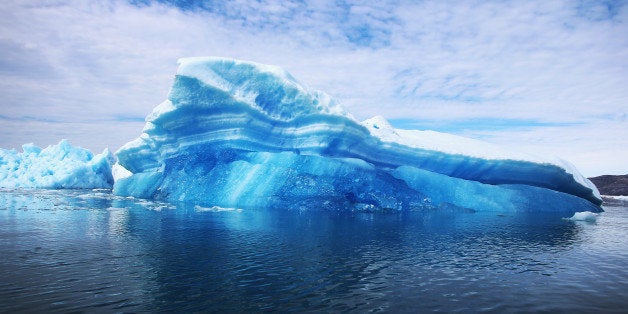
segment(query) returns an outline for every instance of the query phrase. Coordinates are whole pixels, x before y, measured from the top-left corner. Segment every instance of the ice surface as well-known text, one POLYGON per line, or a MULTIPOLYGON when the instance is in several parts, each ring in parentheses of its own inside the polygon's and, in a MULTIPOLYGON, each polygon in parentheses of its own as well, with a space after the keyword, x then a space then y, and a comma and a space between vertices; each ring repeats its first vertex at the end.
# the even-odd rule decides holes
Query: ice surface
POLYGON ((63 139, 59 144, 42 149, 32 144, 25 144, 21 153, 14 150, 0 149, 0 188, 51 188, 55 189, 64 188, 111 188, 114 182, 111 172, 111 166, 114 161, 114 157, 107 149, 102 153, 94 156, 89 150, 73 146, 63 139))
POLYGON ((119 149, 114 194, 177 201, 189 201, 207 207, 243 208, 273 205, 291 208, 323 208, 392 209, 396 210, 452 206, 476 210, 513 211, 600 211, 601 200, 596 188, 571 165, 561 160, 549 160, 509 151, 484 142, 431 131, 396 130, 381 116, 361 122, 356 120, 326 94, 308 89, 279 67, 228 59, 208 57, 181 59, 175 80, 167 99, 150 114, 142 135, 119 149))

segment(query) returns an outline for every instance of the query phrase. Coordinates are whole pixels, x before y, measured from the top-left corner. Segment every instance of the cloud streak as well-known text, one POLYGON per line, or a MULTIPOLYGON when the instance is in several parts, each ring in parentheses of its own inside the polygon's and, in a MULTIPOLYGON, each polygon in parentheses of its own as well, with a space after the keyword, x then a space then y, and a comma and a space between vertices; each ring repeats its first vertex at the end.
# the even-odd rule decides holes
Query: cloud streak
POLYGON ((586 164, 584 174, 628 172, 624 160, 628 160, 626 140, 628 91, 624 86, 628 79, 628 9, 625 1, 421 1, 173 1, 92 1, 48 0, 42 1, 10 1, 0 6, 0 90, 3 96, 0 111, 2 118, 0 147, 18 147, 22 143, 52 144, 62 138, 97 151, 109 146, 113 150, 139 134, 143 124, 137 120, 165 98, 179 57, 209 55, 226 56, 282 66, 301 81, 336 97, 360 120, 377 114, 424 129, 436 127, 510 146, 564 155, 580 166, 592 148, 605 157, 605 166, 586 164))

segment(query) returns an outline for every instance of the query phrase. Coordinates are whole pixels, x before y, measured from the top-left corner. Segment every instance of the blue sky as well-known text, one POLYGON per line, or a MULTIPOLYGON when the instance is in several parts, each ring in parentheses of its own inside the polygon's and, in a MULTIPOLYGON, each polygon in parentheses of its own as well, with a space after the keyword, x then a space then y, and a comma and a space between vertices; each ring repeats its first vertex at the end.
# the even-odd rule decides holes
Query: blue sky
POLYGON ((140 134, 145 116, 166 97, 179 57, 214 55, 279 65, 311 88, 323 90, 339 100, 358 120, 381 114, 398 127, 437 130, 477 138, 515 149, 542 155, 557 155, 572 162, 586 175, 628 173, 628 1, 233 1, 135 0, 131 1, 7 0, 0 3, 0 142, 2 148, 18 148, 29 141, 44 147, 65 138, 73 144, 100 151, 106 147, 115 150, 140 134))

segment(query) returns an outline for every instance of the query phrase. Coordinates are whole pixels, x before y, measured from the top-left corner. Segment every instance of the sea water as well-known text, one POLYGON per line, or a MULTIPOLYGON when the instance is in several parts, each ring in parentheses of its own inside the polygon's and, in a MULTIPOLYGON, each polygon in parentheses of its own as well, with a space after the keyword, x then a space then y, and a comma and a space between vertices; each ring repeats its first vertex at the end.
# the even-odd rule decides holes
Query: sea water
POLYGON ((472 212, 446 208, 406 212, 367 212, 308 210, 208 208, 187 204, 176 205, 117 197, 105 190, 0 190, 0 312, 228 312, 287 311, 338 312, 351 311, 418 312, 428 311, 491 312, 536 311, 623 312, 628 308, 628 209, 625 203, 604 206, 605 212, 588 221, 573 221, 555 214, 507 214, 472 212))

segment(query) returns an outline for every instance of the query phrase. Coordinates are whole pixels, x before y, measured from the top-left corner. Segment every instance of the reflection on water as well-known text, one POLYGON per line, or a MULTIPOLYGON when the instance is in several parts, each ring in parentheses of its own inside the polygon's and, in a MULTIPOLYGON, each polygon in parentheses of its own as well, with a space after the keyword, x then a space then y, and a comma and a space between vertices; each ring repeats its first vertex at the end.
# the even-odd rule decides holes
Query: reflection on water
POLYGON ((628 262, 627 207, 608 207, 596 223, 574 222, 552 214, 518 214, 472 213, 446 209, 404 213, 364 213, 317 211, 289 211, 278 209, 241 210, 167 204, 115 197, 107 191, 5 191, 0 191, 0 304, 7 312, 22 311, 217 311, 304 310, 315 311, 382 310, 396 312, 415 312, 419 310, 457 311, 620 310, 628 306, 628 271, 623 266, 628 262))

